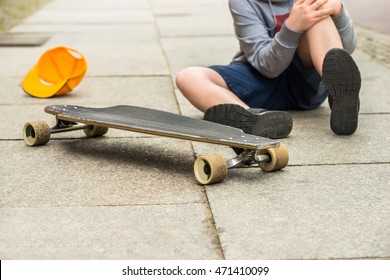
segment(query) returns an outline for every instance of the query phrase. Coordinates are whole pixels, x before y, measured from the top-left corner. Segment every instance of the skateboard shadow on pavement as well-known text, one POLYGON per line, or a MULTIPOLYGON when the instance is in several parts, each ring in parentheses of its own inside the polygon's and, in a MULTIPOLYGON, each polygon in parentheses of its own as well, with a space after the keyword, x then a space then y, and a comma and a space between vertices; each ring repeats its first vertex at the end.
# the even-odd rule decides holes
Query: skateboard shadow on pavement
POLYGON ((89 138, 60 140, 58 145, 62 146, 66 150, 66 154, 72 155, 76 157, 80 156, 108 164, 119 165, 125 164, 131 166, 143 167, 147 170, 159 169, 165 172, 173 172, 177 174, 181 174, 187 176, 192 176, 192 167, 194 158, 190 142, 186 141, 180 141, 163 138, 148 137, 142 138, 116 138, 101 137, 93 139, 89 138))

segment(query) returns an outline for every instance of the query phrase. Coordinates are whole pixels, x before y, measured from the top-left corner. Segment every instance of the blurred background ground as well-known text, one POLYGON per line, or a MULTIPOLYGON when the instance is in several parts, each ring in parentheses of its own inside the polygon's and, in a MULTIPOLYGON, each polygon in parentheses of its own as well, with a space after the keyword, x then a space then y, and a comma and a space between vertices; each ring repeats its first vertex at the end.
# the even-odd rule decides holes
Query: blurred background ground
POLYGON ((32 13, 36 11, 45 4, 46 4, 52 0, 0 0, 0 34, 5 32, 18 23, 21 19, 25 18, 32 13))

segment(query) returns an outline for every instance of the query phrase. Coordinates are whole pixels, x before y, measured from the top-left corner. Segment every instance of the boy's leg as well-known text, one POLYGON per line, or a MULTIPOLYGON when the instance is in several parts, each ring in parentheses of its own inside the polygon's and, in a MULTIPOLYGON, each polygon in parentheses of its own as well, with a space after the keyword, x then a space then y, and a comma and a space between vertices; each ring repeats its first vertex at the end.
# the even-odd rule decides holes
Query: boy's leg
POLYGON ((198 109, 204 113, 210 107, 220 104, 237 104, 246 109, 250 107, 237 97, 234 93, 230 91, 224 79, 215 71, 209 68, 197 67, 190 67, 179 72, 176 77, 176 85, 183 95, 198 109))
POLYGON ((314 67, 323 78, 323 82, 329 93, 328 98, 331 110, 331 114, 330 125, 333 132, 339 135, 351 135, 356 131, 358 124, 359 100, 359 94, 361 83, 360 71, 352 58, 347 52, 343 50, 341 40, 336 28, 331 17, 319 22, 306 32, 302 38, 298 49, 298 53, 305 67, 309 68, 314 67))
POLYGON ((301 38, 297 52, 304 66, 309 69, 314 67, 322 77, 322 67, 325 56, 328 51, 333 48, 343 48, 340 36, 334 24, 332 19, 329 17, 321 21, 316 24, 304 33, 304 34, 301 38))

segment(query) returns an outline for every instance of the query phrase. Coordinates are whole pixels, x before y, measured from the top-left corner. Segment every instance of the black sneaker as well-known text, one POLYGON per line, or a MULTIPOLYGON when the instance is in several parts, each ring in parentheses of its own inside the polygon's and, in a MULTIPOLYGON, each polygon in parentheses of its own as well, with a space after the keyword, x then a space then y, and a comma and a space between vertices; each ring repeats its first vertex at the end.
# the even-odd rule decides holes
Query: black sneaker
POLYGON ((262 109, 249 109, 247 110, 240 106, 235 104, 221 104, 209 108, 205 113, 204 118, 205 120, 222 124, 242 129, 246 133, 263 137, 275 139, 287 137, 291 132, 293 124, 291 116, 287 112, 279 111, 269 111, 262 109))
POLYGON ((333 132, 338 135, 351 135, 356 131, 358 124, 359 104, 359 93, 361 86, 361 78, 359 69, 351 56, 344 49, 330 49, 325 57, 323 65, 323 82, 328 92, 329 103, 331 111, 330 125, 333 132))

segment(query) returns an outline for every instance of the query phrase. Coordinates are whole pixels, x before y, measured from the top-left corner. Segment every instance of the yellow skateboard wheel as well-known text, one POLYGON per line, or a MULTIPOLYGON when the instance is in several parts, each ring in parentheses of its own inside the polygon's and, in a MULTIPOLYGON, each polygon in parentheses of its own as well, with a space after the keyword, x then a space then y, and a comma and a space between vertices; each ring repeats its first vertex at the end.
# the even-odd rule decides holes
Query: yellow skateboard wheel
POLYGON ((195 176, 199 183, 203 185, 207 185, 220 182, 226 177, 227 173, 227 164, 225 160, 222 156, 216 155, 211 155, 207 156, 201 156, 196 159, 194 165, 194 170, 195 176))
POLYGON ((84 129, 84 133, 89 137, 98 137, 103 135, 107 133, 108 132, 108 128, 107 127, 95 126, 91 126, 91 127, 84 129))
POLYGON ((24 125, 23 132, 23 137, 26 144, 26 145, 31 146, 45 145, 50 139, 51 131, 50 127, 46 122, 42 121, 30 121, 32 122, 28 122, 24 125))
POLYGON ((280 146, 278 147, 274 147, 261 150, 256 153, 259 155, 266 155, 270 157, 269 161, 260 162, 259 165, 262 170, 266 172, 270 172, 280 170, 287 166, 289 159, 289 154, 287 148, 284 144, 280 144, 280 146))

